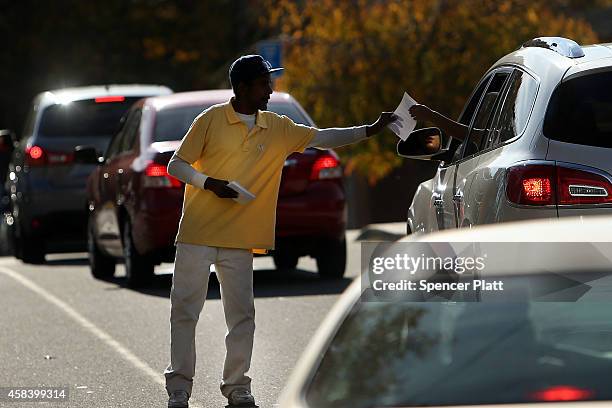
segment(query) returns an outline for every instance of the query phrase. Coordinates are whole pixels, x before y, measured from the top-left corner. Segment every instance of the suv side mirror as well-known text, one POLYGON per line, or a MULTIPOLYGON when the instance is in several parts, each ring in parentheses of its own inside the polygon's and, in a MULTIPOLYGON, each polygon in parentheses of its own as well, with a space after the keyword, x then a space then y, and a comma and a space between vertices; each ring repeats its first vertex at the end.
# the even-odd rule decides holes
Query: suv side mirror
POLYGON ((16 135, 12 130, 6 129, 2 129, 0 132, 0 153, 11 153, 14 149, 16 139, 16 135))
POLYGON ((74 150, 74 160, 76 163, 89 164, 100 164, 102 161, 97 152, 95 147, 89 146, 76 146, 74 150))
POLYGON ((450 146, 451 137, 446 136, 439 128, 433 127, 414 130, 405 141, 399 141, 397 145, 397 152, 399 156, 407 158, 425 160, 436 160, 436 156, 447 152, 450 146))

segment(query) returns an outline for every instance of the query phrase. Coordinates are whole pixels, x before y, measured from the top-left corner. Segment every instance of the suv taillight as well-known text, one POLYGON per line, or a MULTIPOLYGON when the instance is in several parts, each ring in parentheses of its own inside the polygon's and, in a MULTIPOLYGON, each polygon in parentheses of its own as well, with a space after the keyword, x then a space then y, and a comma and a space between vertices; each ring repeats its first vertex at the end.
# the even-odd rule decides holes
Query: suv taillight
POLYGON ((608 179, 594 172, 576 169, 557 164, 525 164, 509 168, 507 176, 506 194, 509 201, 517 204, 528 205, 558 205, 604 204, 612 203, 612 198, 610 194, 612 190, 612 185, 608 179))
POLYGON ((166 166, 161 164, 155 163, 151 163, 145 168, 144 187, 149 188, 165 188, 163 187, 172 188, 178 188, 182 187, 182 183, 177 179, 169 175, 167 172, 166 166))
POLYGON ((74 159, 73 153, 57 152, 48 151, 39 146, 34 145, 26 147, 25 154, 25 164, 31 167, 38 167, 50 165, 63 165, 72 163, 74 159))
POLYGON ((557 182, 558 204, 563 205, 594 204, 605 204, 612 203, 612 185, 609 180, 601 175, 588 171, 564 167, 557 166, 557 182))
POLYGON ((330 154, 326 154, 316 159, 313 165, 311 173, 310 180, 335 179, 342 177, 342 169, 339 162, 338 158, 330 154))

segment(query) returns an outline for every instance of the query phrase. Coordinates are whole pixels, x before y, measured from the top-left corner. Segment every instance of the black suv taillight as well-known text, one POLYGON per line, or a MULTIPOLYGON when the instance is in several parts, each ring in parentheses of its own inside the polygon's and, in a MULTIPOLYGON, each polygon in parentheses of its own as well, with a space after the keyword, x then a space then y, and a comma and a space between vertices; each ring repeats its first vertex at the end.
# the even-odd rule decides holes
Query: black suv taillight
POLYGON ((578 169, 554 162, 548 164, 539 163, 535 164, 526 163, 509 168, 507 174, 506 195, 509 201, 517 204, 528 205, 588 205, 612 203, 612 184, 609 179, 594 171, 589 171, 585 169, 578 169))
POLYGON ((46 150, 39 146, 33 145, 35 146, 28 146, 25 151, 25 163, 30 167, 39 167, 53 165, 63 165, 72 163, 74 159, 74 156, 72 152, 55 152, 46 150))

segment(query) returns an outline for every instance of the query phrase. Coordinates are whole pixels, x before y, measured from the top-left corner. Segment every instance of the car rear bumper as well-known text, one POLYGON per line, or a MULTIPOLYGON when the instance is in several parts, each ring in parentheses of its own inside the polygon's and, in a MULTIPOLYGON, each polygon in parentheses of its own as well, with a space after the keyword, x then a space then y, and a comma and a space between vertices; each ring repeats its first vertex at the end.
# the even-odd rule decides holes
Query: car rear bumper
POLYGON ((18 201, 13 211, 16 218, 24 235, 42 239, 53 243, 54 250, 61 251, 63 243, 69 244, 66 250, 84 250, 86 246, 86 232, 87 218, 86 195, 84 188, 74 189, 50 190, 38 192, 31 192, 18 201))
POLYGON ((312 183, 304 193, 298 195, 279 197, 277 205, 276 218, 276 238, 317 237, 336 238, 341 239, 345 234, 347 219, 345 194, 342 186, 334 182, 327 182, 323 181, 312 183))
POLYGON ((139 253, 151 255, 166 260, 173 260, 174 245, 181 214, 183 195, 183 189, 144 188, 138 191, 137 206, 133 210, 129 210, 134 244, 139 253))

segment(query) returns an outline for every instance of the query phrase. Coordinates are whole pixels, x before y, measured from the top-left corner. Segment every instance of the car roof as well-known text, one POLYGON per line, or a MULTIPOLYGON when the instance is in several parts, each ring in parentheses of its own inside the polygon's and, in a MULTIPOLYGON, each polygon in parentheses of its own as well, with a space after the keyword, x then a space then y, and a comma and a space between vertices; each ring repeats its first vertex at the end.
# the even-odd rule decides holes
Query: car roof
MULTIPOLYGON (((172 94, 147 98, 145 104, 153 107, 158 111, 163 109, 182 106, 186 106, 208 104, 216 104, 226 102, 234 95, 233 90, 229 89, 220 89, 216 90, 206 90, 183 92, 179 92, 172 94)), ((290 102, 294 100, 288 93, 280 92, 273 92, 270 98, 270 102, 290 102)))
POLYGON ((497 61, 493 66, 493 68, 503 65, 518 65, 526 68, 542 78, 546 77, 554 70, 560 77, 570 69, 574 72, 590 69, 590 65, 597 61, 601 64, 612 67, 612 43, 605 43, 601 44, 585 45, 579 48, 584 52, 584 56, 576 58, 572 58, 562 55, 558 52, 550 49, 538 47, 522 47, 513 52, 506 55, 497 61))
POLYGON ((166 86, 146 84, 109 84, 107 85, 101 85, 78 87, 55 89, 40 93, 38 96, 44 104, 64 103, 74 101, 90 99, 103 96, 149 97, 148 96, 171 94, 172 90, 166 86))

